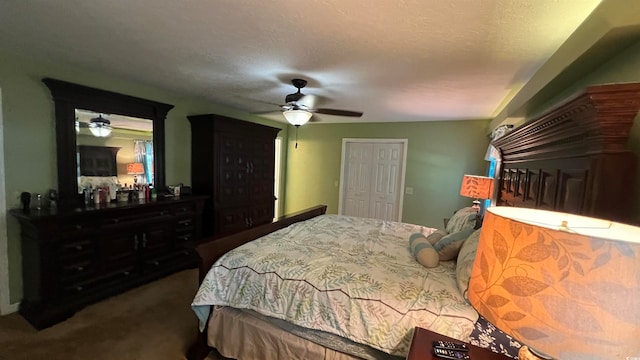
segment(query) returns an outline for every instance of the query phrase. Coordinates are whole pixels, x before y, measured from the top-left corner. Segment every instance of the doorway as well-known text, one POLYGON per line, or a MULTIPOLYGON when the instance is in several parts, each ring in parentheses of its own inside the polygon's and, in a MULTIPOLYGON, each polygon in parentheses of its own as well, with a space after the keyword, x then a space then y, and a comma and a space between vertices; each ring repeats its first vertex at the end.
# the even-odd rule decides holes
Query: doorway
POLYGON ((340 184, 339 207, 339 214, 394 221, 401 221, 405 178, 407 139, 343 139, 340 184))

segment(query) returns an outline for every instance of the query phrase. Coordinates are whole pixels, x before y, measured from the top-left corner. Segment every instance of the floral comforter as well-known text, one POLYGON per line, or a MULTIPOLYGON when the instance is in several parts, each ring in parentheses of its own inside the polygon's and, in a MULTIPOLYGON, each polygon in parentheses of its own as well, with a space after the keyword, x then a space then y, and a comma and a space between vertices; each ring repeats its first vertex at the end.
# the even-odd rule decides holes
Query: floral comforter
POLYGON ((192 308, 199 318, 201 330, 205 325, 212 305, 228 306, 251 310, 305 327, 329 332, 372 347, 393 355, 405 356, 408 351, 413 328, 419 326, 462 340, 467 340, 478 317, 476 311, 465 301, 455 283, 455 262, 441 262, 438 267, 427 269, 416 262, 409 250, 409 234, 421 231, 427 234, 435 230, 411 224, 337 215, 323 215, 282 229, 230 251, 213 265, 200 287, 192 303, 192 308))

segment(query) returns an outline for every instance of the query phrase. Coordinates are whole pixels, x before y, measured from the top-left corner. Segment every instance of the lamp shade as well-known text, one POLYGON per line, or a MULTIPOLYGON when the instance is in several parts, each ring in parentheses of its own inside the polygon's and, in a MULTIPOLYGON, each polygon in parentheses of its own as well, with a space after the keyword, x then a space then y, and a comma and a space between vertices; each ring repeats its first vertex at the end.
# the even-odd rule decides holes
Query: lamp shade
POLYGON ((127 166, 127 174, 131 174, 135 175, 144 174, 144 167, 143 163, 137 162, 133 162, 135 163, 128 163, 127 166))
POLYGON ((312 115, 312 113, 308 111, 302 110, 287 110, 283 112, 284 116, 290 124, 297 126, 303 125, 308 122, 312 115))
POLYGON ((490 199, 492 195, 493 191, 493 178, 489 177, 470 175, 465 174, 463 178, 460 190, 460 195, 467 197, 478 199, 490 199))
POLYGON ((485 215, 469 287, 469 300, 478 312, 499 328, 533 349, 558 359, 627 359, 640 357, 640 246, 640 228, 599 219, 541 210, 505 207, 490 207, 485 215))

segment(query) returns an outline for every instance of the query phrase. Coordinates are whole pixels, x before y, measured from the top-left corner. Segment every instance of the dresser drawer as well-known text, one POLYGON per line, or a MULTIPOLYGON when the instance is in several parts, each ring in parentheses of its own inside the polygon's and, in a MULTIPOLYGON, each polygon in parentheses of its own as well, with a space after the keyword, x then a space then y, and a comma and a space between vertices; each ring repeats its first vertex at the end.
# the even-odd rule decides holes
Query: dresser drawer
POLYGON ((176 204, 172 205, 169 209, 172 215, 179 216, 190 216, 196 213, 196 205, 197 204, 189 202, 191 203, 184 203, 176 204))
POLYGON ((95 274, 95 276, 83 279, 79 278, 62 285, 62 293, 63 297, 75 298, 79 296, 90 296, 95 292, 116 286, 120 283, 130 281, 135 274, 135 268, 132 266, 127 268, 123 268, 118 271, 107 273, 95 274))
POLYGON ((59 265, 60 269, 59 274, 59 279, 62 284, 67 285, 95 277, 96 271, 96 262, 91 258, 86 259, 82 258, 80 259, 70 259, 66 261, 62 261, 59 265))
POLYGON ((93 255, 95 252, 95 244, 93 239, 83 238, 68 238, 59 242, 59 249, 58 256, 63 259, 69 258, 86 257, 93 255))
POLYGON ((102 227, 109 226, 119 225, 126 226, 130 226, 151 221, 159 221, 170 220, 172 217, 170 210, 166 208, 161 208, 157 209, 146 209, 143 211, 135 211, 122 214, 115 214, 106 216, 102 218, 102 227))
POLYGON ((186 217, 188 218, 178 218, 176 222, 176 228, 175 226, 176 233, 189 232, 190 232, 194 231, 195 227, 195 219, 190 217, 186 217))

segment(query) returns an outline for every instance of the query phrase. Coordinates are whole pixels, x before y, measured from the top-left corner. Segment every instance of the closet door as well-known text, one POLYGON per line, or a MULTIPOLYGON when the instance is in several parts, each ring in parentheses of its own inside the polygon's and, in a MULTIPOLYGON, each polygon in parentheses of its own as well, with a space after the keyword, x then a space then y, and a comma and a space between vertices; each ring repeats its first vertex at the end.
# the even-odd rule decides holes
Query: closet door
POLYGON ((381 140, 345 139, 343 143, 343 164, 341 176, 340 213, 346 215, 373 218, 394 221, 401 221, 401 216, 406 140, 381 140))
POLYGON ((399 143, 385 143, 383 144, 374 144, 373 148, 372 167, 372 178, 369 213, 372 218, 394 221, 398 220, 398 214, 400 194, 400 188, 402 160, 403 144, 399 143))
POLYGON ((371 170, 372 162, 373 144, 369 143, 361 143, 348 143, 346 153, 347 162, 345 171, 347 175, 343 185, 344 187, 343 209, 342 213, 346 215, 362 217, 370 217, 371 179, 372 172, 371 170))

